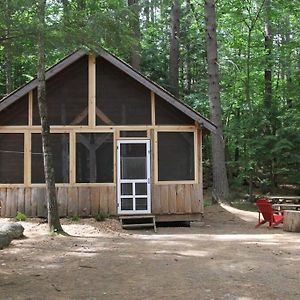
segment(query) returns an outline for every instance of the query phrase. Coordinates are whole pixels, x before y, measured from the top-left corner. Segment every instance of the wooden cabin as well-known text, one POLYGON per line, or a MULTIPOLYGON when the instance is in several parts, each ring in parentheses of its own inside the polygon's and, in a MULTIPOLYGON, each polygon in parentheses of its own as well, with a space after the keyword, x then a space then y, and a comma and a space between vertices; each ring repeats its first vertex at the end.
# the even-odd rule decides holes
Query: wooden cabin
MULTIPOLYGON (((215 125, 179 100, 116 57, 104 50, 93 56, 80 49, 52 67, 46 72, 48 113, 51 126, 51 139, 53 151, 59 210, 60 216, 91 216, 104 212, 114 216, 121 215, 141 215, 154 214, 158 221, 179 221, 198 220, 203 212, 202 157, 202 136, 205 131, 215 131, 215 125)), ((23 212, 29 217, 46 216, 45 184, 42 155, 41 130, 37 101, 37 78, 3 98, 0 102, 0 200, 2 217, 14 217, 18 211, 23 212)))

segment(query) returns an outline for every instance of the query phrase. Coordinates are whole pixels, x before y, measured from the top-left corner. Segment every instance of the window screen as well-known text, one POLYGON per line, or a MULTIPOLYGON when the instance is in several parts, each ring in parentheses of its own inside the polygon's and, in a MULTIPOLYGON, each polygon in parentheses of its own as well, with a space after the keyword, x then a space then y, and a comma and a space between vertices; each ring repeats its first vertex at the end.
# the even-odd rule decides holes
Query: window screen
POLYGON ((194 133, 190 132, 158 132, 158 180, 163 181, 191 180, 194 180, 194 133))
POLYGON ((85 133, 79 134, 79 132, 76 136, 76 179, 78 183, 108 183, 113 182, 113 133, 85 133))
POLYGON ((12 183, 10 184, 19 183, 23 183, 24 179, 24 138, 23 134, 0 134, 0 183, 12 183))
POLYGON ((120 137, 147 137, 147 131, 120 131, 120 137))
POLYGON ((156 124, 161 125, 192 125, 194 124, 194 120, 189 117, 185 114, 172 105, 167 102, 167 101, 156 95, 155 105, 156 119, 156 124))
POLYGON ((0 126, 24 125, 28 125, 28 96, 27 94, 21 98, 11 105, 7 107, 7 108, 0 112, 0 126))
MULTIPOLYGON (((88 68, 87 55, 69 66, 48 80, 46 86, 49 121, 51 125, 87 125, 88 89, 87 85, 88 79, 88 68)), ((40 123, 37 99, 37 92, 35 88, 33 95, 33 125, 39 125, 40 123)))
MULTIPOLYGON (((50 139, 53 155, 54 166, 55 174, 55 179, 56 183, 69 183, 69 134, 50 134, 50 139)), ((42 143, 41 134, 32 134, 32 173, 32 183, 44 183, 45 181, 43 162, 42 147, 42 143)))
POLYGON ((97 89, 96 93, 97 101, 97 125, 138 125, 151 124, 151 108, 150 91, 142 85, 106 61, 102 58, 97 58, 97 65, 96 69, 97 75, 97 89))

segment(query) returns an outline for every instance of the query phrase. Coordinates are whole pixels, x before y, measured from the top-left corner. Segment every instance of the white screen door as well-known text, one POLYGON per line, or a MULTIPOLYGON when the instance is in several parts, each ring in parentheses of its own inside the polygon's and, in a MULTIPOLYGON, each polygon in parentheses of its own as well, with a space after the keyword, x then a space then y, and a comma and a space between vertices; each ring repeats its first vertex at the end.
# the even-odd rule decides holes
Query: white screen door
POLYGON ((150 140, 118 140, 117 151, 117 159, 118 199, 118 214, 140 214, 151 213, 151 199, 150 192, 151 188, 150 181, 150 140))

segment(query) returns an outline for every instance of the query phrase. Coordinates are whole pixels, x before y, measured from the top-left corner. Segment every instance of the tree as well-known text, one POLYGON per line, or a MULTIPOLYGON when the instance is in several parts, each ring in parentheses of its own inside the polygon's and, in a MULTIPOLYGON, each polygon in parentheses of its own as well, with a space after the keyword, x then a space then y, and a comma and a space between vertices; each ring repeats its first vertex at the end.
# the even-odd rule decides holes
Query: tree
POLYGON ((171 28, 170 45, 170 49, 169 72, 169 77, 170 91, 177 97, 179 97, 179 43, 180 21, 180 5, 179 0, 173 0, 172 2, 171 13, 171 28))
POLYGON ((140 70, 141 61, 140 54, 140 41, 141 35, 140 31, 139 12, 139 5, 138 0, 128 0, 128 5, 131 10, 132 10, 131 23, 132 34, 133 40, 133 44, 131 48, 130 59, 132 67, 137 70, 140 70))
POLYGON ((48 213, 48 223, 50 232, 64 233, 60 223, 58 211, 55 183, 55 177, 53 163, 53 159, 50 141, 50 128, 48 120, 46 97, 45 61, 45 18, 46 0, 39 0, 37 6, 38 32, 37 46, 38 50, 38 70, 37 74, 38 84, 38 101, 39 111, 42 129, 42 143, 44 166, 44 170, 46 186, 46 194, 48 213))
POLYGON ((229 188, 227 176, 227 172, 225 162, 225 147, 223 135, 223 130, 221 114, 220 93, 219 76, 219 72, 217 56, 217 47, 216 24, 215 0, 205 0, 205 17, 206 31, 207 53, 208 90, 208 94, 210 106, 211 121, 217 126, 217 130, 215 134, 212 134, 212 154, 213 188, 213 201, 227 200, 229 196, 229 188))

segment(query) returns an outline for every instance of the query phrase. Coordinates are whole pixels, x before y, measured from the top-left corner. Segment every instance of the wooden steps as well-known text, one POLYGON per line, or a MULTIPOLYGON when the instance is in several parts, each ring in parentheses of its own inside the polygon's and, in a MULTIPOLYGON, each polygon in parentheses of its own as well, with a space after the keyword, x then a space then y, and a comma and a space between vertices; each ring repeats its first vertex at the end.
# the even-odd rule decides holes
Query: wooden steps
POLYGON ((130 215, 125 216, 119 216, 119 219, 121 223, 122 228, 127 229, 132 228, 132 229, 136 228, 145 227, 153 227, 155 233, 156 232, 157 232, 156 226, 156 222, 155 217, 154 215, 130 215))

